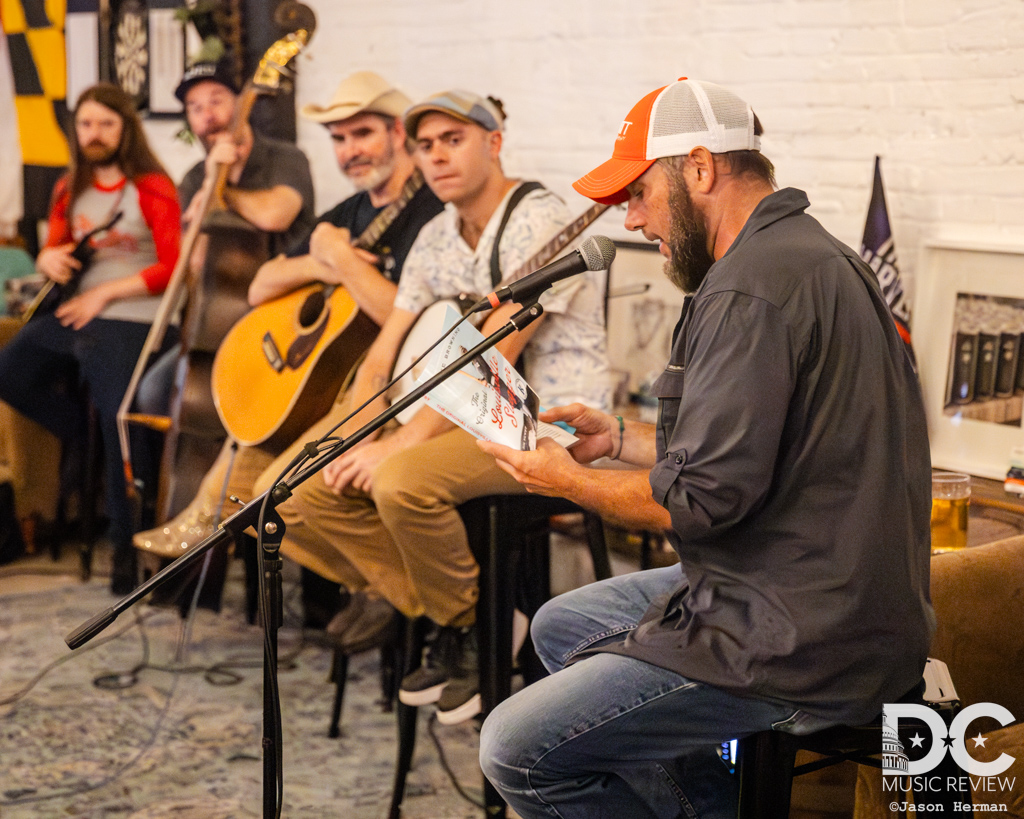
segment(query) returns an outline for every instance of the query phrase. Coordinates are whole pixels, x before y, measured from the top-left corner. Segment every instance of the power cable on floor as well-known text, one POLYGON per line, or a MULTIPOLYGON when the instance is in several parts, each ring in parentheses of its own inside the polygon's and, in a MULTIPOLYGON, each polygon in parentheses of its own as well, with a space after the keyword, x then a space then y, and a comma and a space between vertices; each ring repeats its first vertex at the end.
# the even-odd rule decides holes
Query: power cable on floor
POLYGON ((427 723, 428 731, 438 753, 440 764, 457 792, 465 800, 478 808, 486 808, 483 799, 472 796, 460 782, 448 761, 440 739, 436 732, 437 721, 436 712, 430 715, 427 723))

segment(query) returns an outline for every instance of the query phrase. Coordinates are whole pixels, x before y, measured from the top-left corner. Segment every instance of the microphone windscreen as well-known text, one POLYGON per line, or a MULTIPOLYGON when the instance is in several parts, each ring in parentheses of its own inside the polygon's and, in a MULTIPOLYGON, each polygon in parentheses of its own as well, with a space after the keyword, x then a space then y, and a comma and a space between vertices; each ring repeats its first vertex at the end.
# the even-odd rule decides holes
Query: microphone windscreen
POLYGON ((607 270, 616 256, 616 248, 613 242, 606 236, 596 235, 585 240, 578 249, 586 264, 589 271, 607 270))

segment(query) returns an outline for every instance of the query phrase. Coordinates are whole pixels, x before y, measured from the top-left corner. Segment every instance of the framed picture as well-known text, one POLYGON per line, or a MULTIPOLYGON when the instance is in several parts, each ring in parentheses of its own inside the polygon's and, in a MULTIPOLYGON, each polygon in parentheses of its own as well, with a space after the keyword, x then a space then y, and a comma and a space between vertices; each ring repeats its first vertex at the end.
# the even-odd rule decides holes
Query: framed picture
POLYGON ((163 7, 165 0, 159 2, 151 2, 148 13, 149 47, 149 93, 148 108, 151 116, 180 116, 184 107, 173 94, 185 71, 186 38, 185 28, 175 15, 175 6, 163 7))
POLYGON ((913 319, 913 342, 918 361, 928 421, 933 466, 1000 480, 1006 476, 1013 447, 1024 446, 1021 403, 1024 398, 1024 240, 995 240, 982 243, 970 240, 939 238, 924 242, 913 319))
POLYGON ((110 0, 110 55, 111 79, 132 98, 137 111, 149 111, 150 58, 150 42, 147 5, 141 0, 110 0))

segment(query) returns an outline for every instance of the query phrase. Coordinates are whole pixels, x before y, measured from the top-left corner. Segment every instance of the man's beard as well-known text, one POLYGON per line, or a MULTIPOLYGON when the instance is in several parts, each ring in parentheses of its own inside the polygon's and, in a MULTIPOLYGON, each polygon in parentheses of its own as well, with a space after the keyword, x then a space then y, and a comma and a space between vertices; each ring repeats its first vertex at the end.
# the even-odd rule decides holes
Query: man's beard
POLYGON ((116 160, 119 148, 118 146, 112 147, 100 142, 93 142, 81 147, 81 153, 84 158, 90 165, 97 166, 105 166, 113 164, 116 160))
POLYGON ((714 261, 707 248, 708 240, 707 231, 702 218, 695 207, 685 183, 680 176, 670 175, 668 204, 671 218, 670 234, 666 242, 671 258, 665 263, 665 272, 670 281, 686 293, 693 293, 699 288, 714 261))
POLYGON ((394 150, 389 150, 387 155, 365 173, 357 178, 348 175, 348 169, 345 170, 346 175, 357 191, 373 191, 387 182, 395 172, 396 162, 394 150))

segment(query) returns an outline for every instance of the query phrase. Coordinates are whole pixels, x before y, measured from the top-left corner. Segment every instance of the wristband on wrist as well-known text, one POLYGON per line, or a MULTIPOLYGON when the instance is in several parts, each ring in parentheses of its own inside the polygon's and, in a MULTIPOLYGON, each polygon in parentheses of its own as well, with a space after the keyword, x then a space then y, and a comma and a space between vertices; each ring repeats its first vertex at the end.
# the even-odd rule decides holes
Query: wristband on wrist
POLYGON ((610 455, 611 459, 616 460, 621 456, 624 439, 624 423, 622 415, 616 415, 615 418, 618 422, 619 430, 619 440, 618 447, 614 455, 610 455))

